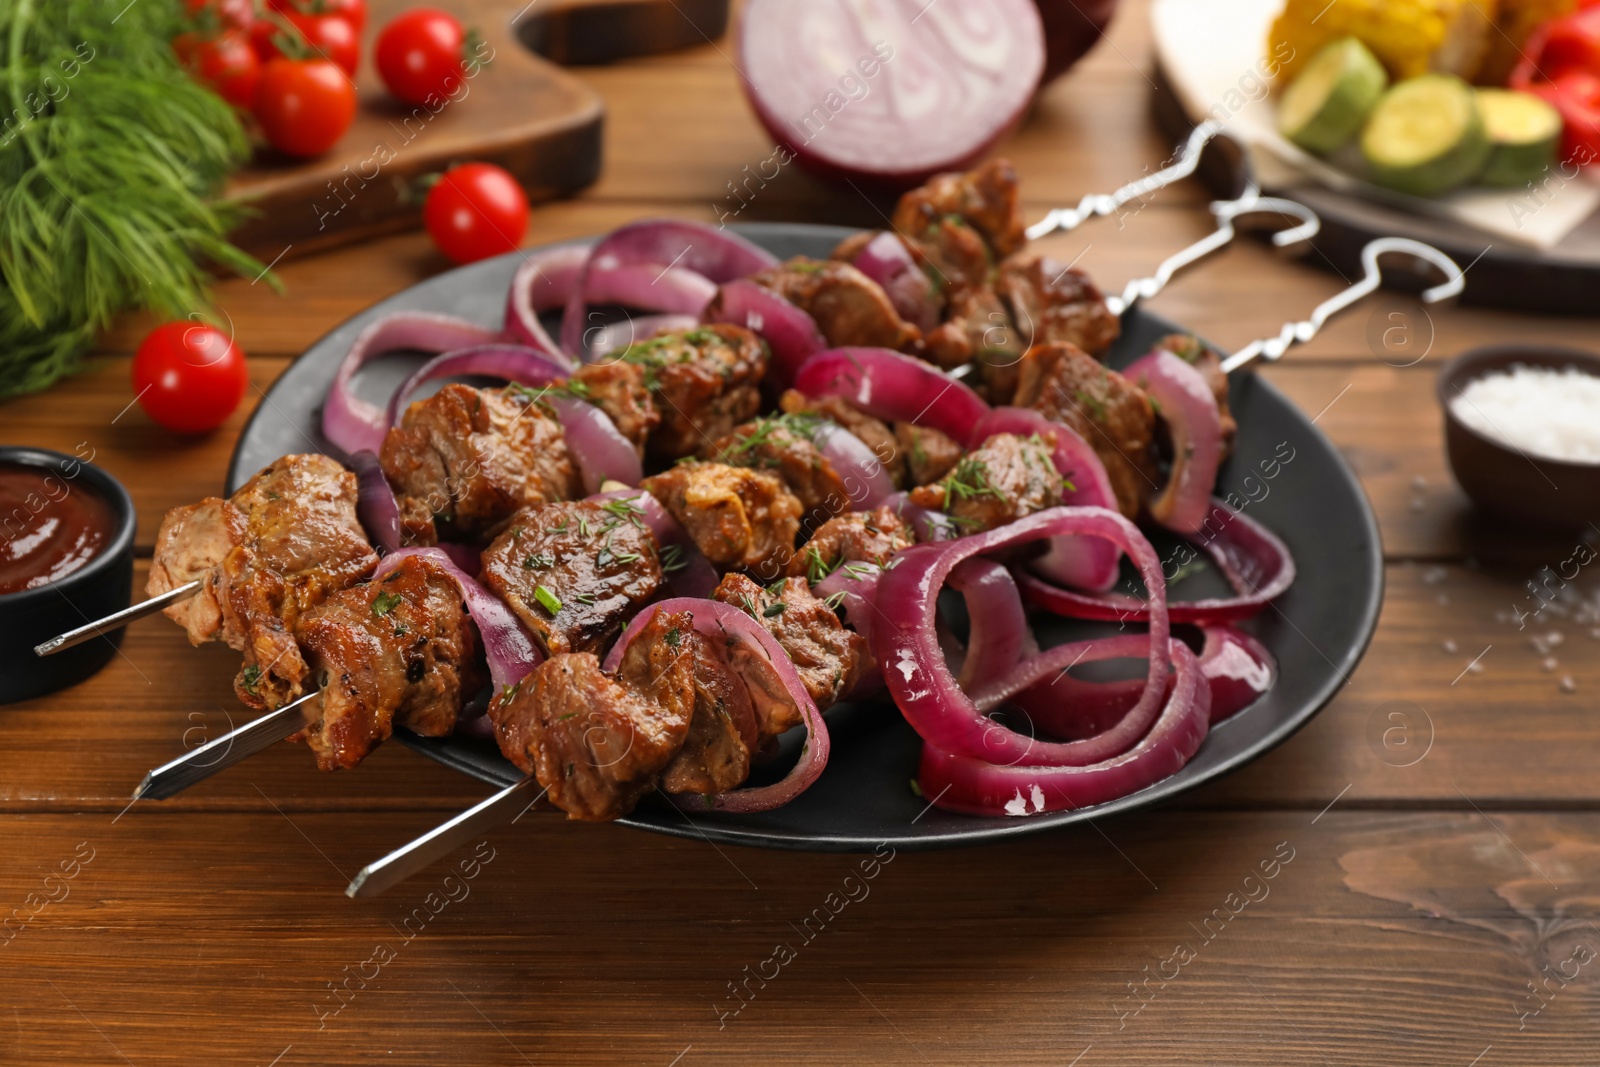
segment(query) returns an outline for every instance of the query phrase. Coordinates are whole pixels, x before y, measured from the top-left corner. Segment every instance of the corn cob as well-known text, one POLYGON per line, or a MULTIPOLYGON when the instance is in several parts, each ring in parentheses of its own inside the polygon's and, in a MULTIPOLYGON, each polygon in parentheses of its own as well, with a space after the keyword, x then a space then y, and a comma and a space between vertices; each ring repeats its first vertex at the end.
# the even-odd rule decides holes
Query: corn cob
POLYGON ((1323 46, 1340 37, 1355 36, 1368 46, 1398 81, 1432 71, 1450 73, 1471 81, 1489 53, 1490 36, 1497 36, 1494 20, 1502 0, 1289 0, 1270 31, 1269 53, 1281 63, 1277 76, 1282 85, 1292 80, 1323 46))

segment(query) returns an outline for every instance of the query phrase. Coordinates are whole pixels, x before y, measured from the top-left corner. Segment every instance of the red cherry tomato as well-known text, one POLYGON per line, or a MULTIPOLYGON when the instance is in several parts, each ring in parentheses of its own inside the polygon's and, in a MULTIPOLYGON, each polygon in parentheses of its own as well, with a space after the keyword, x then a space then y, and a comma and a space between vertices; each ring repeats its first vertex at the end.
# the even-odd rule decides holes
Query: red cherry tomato
POLYGON ((238 407, 249 381, 244 354, 227 335, 214 328, 190 321, 174 321, 156 327, 140 344, 132 365, 132 385, 140 406, 160 425, 175 432, 188 434, 208 432, 223 424, 238 407))
POLYGON ((399 15, 383 28, 375 45, 374 59, 380 75, 392 94, 406 103, 421 105, 448 98, 457 91, 464 77, 466 32, 457 18, 436 9, 416 8, 399 15))
POLYGON ((448 170, 427 194, 423 209, 423 218, 429 234, 443 253, 457 263, 466 263, 516 250, 527 227, 530 212, 526 195, 513 177, 500 167, 484 163, 468 163, 448 170))
POLYGON ((242 29, 248 31, 256 19, 253 0, 186 0, 186 10, 189 16, 202 23, 214 19, 224 28, 242 29))
POLYGON ((263 62, 286 54, 279 46, 281 36, 294 33, 307 52, 307 57, 330 60, 353 77, 359 64, 360 50, 359 33, 351 23, 342 17, 327 15, 312 15, 291 12, 278 14, 275 18, 263 18, 256 22, 251 31, 252 44, 263 62))
POLYGON ((174 40, 174 48, 183 63, 197 79, 211 87, 228 102, 240 108, 248 109, 253 106, 261 70, 261 65, 246 33, 237 29, 225 29, 212 38, 202 38, 195 34, 185 33, 174 40))
POLYGON ((350 126, 356 112, 356 90, 347 73, 331 62, 322 59, 298 60, 279 57, 266 62, 262 72, 256 96, 255 115, 267 139, 273 146, 290 155, 307 158, 321 155, 334 145, 350 126))
POLYGON ((365 0, 269 0, 268 5, 271 9, 286 12, 297 11, 303 13, 317 15, 330 15, 346 18, 358 32, 366 27, 368 10, 365 0))

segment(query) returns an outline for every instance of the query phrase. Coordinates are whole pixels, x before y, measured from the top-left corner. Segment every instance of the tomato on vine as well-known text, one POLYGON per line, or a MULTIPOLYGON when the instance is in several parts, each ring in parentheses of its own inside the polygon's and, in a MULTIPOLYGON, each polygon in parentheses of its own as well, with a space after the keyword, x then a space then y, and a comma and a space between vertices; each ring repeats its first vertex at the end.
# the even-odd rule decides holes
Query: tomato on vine
POLYGON ((423 219, 430 236, 444 254, 457 263, 467 263, 512 251, 519 247, 529 221, 529 205, 524 191, 511 174, 498 166, 485 163, 468 163, 451 168, 429 190, 423 208, 423 219))
POLYGON ((368 10, 365 0, 268 0, 268 6, 273 10, 285 12, 297 12, 314 15, 328 15, 345 18, 358 32, 366 27, 368 10))
POLYGON ((244 110, 253 106, 261 72, 261 64, 245 32, 238 29, 224 29, 213 36, 207 37, 195 32, 182 34, 174 40, 173 46, 180 60, 198 80, 209 86, 230 103, 244 110))
POLYGON ((296 57, 302 48, 317 58, 329 60, 353 77, 359 64, 360 50, 359 31, 350 21, 340 16, 311 14, 291 11, 273 13, 257 21, 251 31, 252 42, 263 63, 280 56, 296 57))

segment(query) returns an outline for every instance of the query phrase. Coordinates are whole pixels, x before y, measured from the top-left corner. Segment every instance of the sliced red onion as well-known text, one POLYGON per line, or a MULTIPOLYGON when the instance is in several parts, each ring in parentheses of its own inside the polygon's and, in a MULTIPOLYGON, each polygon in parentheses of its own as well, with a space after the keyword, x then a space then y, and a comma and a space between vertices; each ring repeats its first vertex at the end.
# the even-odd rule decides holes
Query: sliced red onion
POLYGON ((577 354, 582 348, 587 302, 593 300, 649 309, 699 313, 714 294, 715 285, 753 274, 778 262, 770 253, 725 230, 684 220, 643 220, 613 231, 595 245, 582 270, 580 281, 568 297, 560 335, 564 351, 577 354), (678 301, 688 302, 690 290, 679 286, 690 273, 710 282, 698 307, 681 306, 678 301))
POLYGON ((892 479, 877 456, 867 444, 854 434, 830 420, 821 420, 811 439, 837 473, 851 501, 850 510, 869 510, 877 507, 895 493, 892 479))
POLYGON ((630 486, 637 485, 643 476, 641 459, 632 442, 622 435, 608 415, 598 407, 585 401, 561 395, 552 395, 546 398, 562 424, 566 444, 582 479, 586 494, 599 493, 602 483, 616 481, 630 486))
POLYGON ((399 508, 393 491, 383 471, 377 455, 372 451, 363 449, 351 454, 347 463, 358 475, 357 517, 380 556, 391 554, 400 548, 401 537, 399 508))
POLYGON ((370 360, 397 351, 419 351, 437 353, 494 343, 500 339, 496 331, 450 316, 424 312, 402 312, 382 317, 362 330, 340 364, 323 407, 321 424, 324 436, 348 455, 361 450, 380 451, 386 430, 381 409, 354 394, 352 384, 357 371, 370 360))
POLYGON ((718 573, 688 533, 656 498, 642 489, 618 489, 591 495, 588 499, 597 501, 625 499, 640 507, 643 520, 655 537, 660 553, 675 547, 679 565, 665 575, 668 590, 678 597, 703 598, 711 596, 720 581, 718 573))
MULTIPOLYGON (((1036 434, 1054 441, 1053 463, 1067 484, 1062 502, 1070 506, 1117 508, 1115 495, 1105 468, 1091 446, 1077 432, 1030 409, 1001 406, 980 419, 974 430, 974 437, 982 441, 999 432, 1029 436, 1036 434)), ((1053 538, 1045 554, 1029 563, 1030 570, 1060 584, 1098 592, 1107 590, 1117 581, 1119 554, 1109 541, 1093 537, 1053 538)))
POLYGON ((403 548, 383 558, 374 574, 373 581, 379 581, 407 557, 418 556, 428 559, 448 572, 456 581, 481 637, 492 679, 496 687, 501 688, 514 684, 539 665, 543 658, 533 640, 509 608, 474 578, 459 567, 447 552, 437 547, 403 548))
POLYGON ((969 448, 976 446, 972 429, 991 409, 971 388, 945 375, 930 364, 885 348, 845 347, 823 351, 809 358, 796 373, 795 388, 810 397, 839 396, 883 421, 906 421, 937 429, 969 448))
POLYGON ((808 734, 796 766, 779 782, 766 786, 742 789, 705 798, 706 806, 723 811, 742 813, 765 811, 782 806, 807 789, 819 777, 827 763, 830 745, 828 729, 786 652, 766 629, 741 610, 717 601, 692 598, 672 598, 647 607, 634 618, 606 658, 602 669, 613 673, 631 641, 658 611, 691 613, 697 632, 718 642, 732 638, 759 647, 773 673, 799 709, 808 734))
POLYGON ((1123 370, 1124 377, 1137 383, 1154 400, 1171 436, 1174 456, 1166 486, 1149 503, 1150 514, 1160 525, 1189 536, 1198 531, 1210 513, 1210 500, 1222 454, 1221 417, 1216 399, 1208 383, 1195 367, 1170 352, 1157 349, 1123 370))
POLYGON ((471 575, 481 574, 481 551, 476 547, 465 544, 450 542, 440 542, 436 547, 445 553, 461 569, 471 575))
POLYGON ((648 339, 660 333, 690 330, 701 321, 698 316, 684 314, 659 314, 632 317, 596 328, 588 332, 588 359, 597 361, 612 353, 648 339))
POLYGON ((425 382, 446 377, 473 375, 491 376, 530 386, 544 386, 565 379, 575 367, 561 358, 529 347, 501 343, 475 346, 437 356, 418 369, 392 394, 383 417, 384 430, 398 423, 407 399, 425 382))
POLYGON ((1218 723, 1254 703, 1276 682, 1277 664, 1270 652, 1256 639, 1232 626, 1218 625, 1203 628, 1204 640, 1198 663, 1211 691, 1211 724, 1218 723))
POLYGON ((778 389, 787 388, 793 381, 796 371, 806 359, 827 347, 827 343, 812 317, 779 294, 747 280, 739 279, 722 285, 704 312, 705 322, 727 323, 747 328, 767 342, 772 354, 768 376, 778 389))
MULTIPOLYGON (((1219 500, 1214 500, 1211 515, 1202 526, 1200 548, 1208 554, 1237 593, 1236 597, 1172 602, 1168 606, 1172 622, 1208 624, 1239 621, 1253 617, 1293 583, 1297 567, 1286 545, 1271 532, 1219 500)), ((1147 603, 1136 598, 1112 594, 1090 595, 1061 588, 1030 575, 1018 574, 1018 583, 1027 602, 1067 617, 1121 622, 1142 621, 1147 617, 1147 603)))
POLYGON ((938 326, 940 312, 932 282, 898 234, 883 230, 865 244, 851 264, 883 288, 900 317, 926 333, 938 326))
POLYGON ((569 245, 528 254, 513 276, 508 294, 503 333, 508 339, 556 355, 567 355, 547 332, 539 318, 539 312, 564 306, 577 287, 583 266, 589 255, 589 248, 582 245, 569 245))
POLYGON ((961 536, 957 524, 944 512, 924 507, 913 502, 907 491, 897 491, 883 501, 903 519, 911 524, 920 543, 927 543, 953 540, 961 536))
POLYGON ((1029 625, 1015 582, 1005 567, 991 560, 969 557, 950 570, 948 585, 963 594, 971 623, 965 658, 956 684, 970 693, 976 685, 997 679, 1013 668, 1022 657, 1036 655, 1038 647, 1029 625))

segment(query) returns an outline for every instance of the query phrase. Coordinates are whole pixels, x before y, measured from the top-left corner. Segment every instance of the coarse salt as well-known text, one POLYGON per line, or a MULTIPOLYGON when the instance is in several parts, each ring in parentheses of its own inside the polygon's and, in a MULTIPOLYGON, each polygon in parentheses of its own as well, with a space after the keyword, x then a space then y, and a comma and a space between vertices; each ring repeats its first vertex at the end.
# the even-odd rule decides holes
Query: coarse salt
POLYGON ((1507 370, 1472 379, 1450 402, 1451 412, 1465 425, 1491 439, 1530 454, 1561 461, 1581 463, 1600 463, 1600 377, 1569 366, 1560 370, 1514 364, 1507 370))

